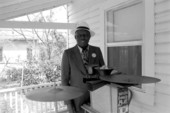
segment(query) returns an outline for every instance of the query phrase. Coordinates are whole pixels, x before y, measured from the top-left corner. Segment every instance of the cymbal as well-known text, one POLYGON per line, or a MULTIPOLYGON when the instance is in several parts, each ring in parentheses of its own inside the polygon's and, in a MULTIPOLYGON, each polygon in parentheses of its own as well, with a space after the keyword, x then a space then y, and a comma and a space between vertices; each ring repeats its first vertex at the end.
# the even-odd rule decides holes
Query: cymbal
POLYGON ((144 76, 130 75, 123 74, 120 74, 116 75, 104 76, 100 76, 100 79, 108 82, 118 83, 125 84, 137 84, 135 85, 140 84, 155 83, 160 81, 160 79, 153 77, 144 76))
POLYGON ((78 97, 82 95, 83 95, 84 91, 84 90, 74 87, 70 86, 57 86, 55 87, 49 87, 37 89, 32 91, 27 94, 26 93, 26 98, 31 100, 43 102, 50 102, 63 101, 73 99, 78 97))

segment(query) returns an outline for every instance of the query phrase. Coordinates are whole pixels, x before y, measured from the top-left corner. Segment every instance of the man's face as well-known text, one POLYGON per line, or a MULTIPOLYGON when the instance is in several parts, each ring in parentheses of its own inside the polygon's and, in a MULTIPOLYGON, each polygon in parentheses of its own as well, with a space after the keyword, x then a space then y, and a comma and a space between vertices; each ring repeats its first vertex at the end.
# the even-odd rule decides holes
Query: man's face
POLYGON ((85 30, 78 30, 77 32, 76 30, 75 37, 75 38, 77 42, 78 46, 82 47, 83 48, 87 47, 91 36, 90 37, 90 32, 85 30))

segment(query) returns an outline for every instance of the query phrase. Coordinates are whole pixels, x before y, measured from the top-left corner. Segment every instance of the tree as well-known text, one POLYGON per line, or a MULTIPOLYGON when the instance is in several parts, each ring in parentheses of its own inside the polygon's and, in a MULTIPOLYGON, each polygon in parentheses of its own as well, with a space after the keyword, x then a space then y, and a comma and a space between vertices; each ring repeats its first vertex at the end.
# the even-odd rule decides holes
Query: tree
MULTIPOLYGON (((34 52, 29 60, 26 62, 26 66, 24 70, 24 85, 36 84, 37 83, 36 81, 42 82, 43 81, 44 83, 44 80, 39 80, 38 81, 37 76, 40 78, 45 78, 41 76, 45 76, 47 82, 53 81, 59 78, 60 76, 60 67, 61 57, 63 52, 66 47, 66 32, 58 32, 58 30, 54 29, 33 29, 29 30, 25 29, 13 29, 14 33, 20 36, 26 40, 29 44, 31 50, 34 50, 31 52, 34 52), (35 51, 38 47, 39 52, 35 51), (31 39, 32 41, 29 40, 31 39)), ((56 20, 56 18, 55 9, 52 9, 46 12, 41 12, 34 14, 25 16, 28 21, 33 22, 31 21, 46 22, 55 22, 56 20)))

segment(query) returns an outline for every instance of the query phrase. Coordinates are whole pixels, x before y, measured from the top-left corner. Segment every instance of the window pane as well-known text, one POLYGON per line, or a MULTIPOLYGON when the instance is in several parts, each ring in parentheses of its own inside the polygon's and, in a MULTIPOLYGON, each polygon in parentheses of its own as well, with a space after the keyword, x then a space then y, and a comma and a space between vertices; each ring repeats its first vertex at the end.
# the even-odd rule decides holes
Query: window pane
POLYGON ((108 47, 108 66, 111 67, 112 67, 120 71, 120 72, 132 75, 141 75, 141 66, 142 68, 141 61, 141 46, 124 46, 122 47, 108 47))
POLYGON ((143 5, 144 4, 140 3, 138 4, 137 4, 127 7, 116 10, 109 10, 107 13, 107 42, 112 42, 129 41, 134 41, 141 40, 142 38, 143 32, 144 18, 144 14, 143 5))
POLYGON ((27 60, 32 60, 32 49, 31 48, 27 48, 27 60))

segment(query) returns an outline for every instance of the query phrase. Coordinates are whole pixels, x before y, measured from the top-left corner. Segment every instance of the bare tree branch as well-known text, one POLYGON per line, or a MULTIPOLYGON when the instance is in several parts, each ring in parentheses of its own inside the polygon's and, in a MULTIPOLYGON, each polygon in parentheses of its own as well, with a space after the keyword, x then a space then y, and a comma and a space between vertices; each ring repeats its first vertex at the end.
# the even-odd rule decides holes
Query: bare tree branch
POLYGON ((20 31, 22 32, 17 31, 19 30, 14 29, 12 30, 19 34, 23 36, 23 37, 27 42, 27 38, 24 34, 21 28, 20 31))
POLYGON ((8 58, 4 57, 5 61, 5 65, 3 67, 2 72, 1 70, 0 75, 2 74, 6 67, 9 63, 10 58, 6 59, 8 58))
MULTIPOLYGON (((47 45, 45 43, 39 35, 35 29, 32 29, 33 31, 36 35, 39 40, 45 45, 47 45)), ((31 20, 27 14, 27 18, 31 23, 31 20)))

